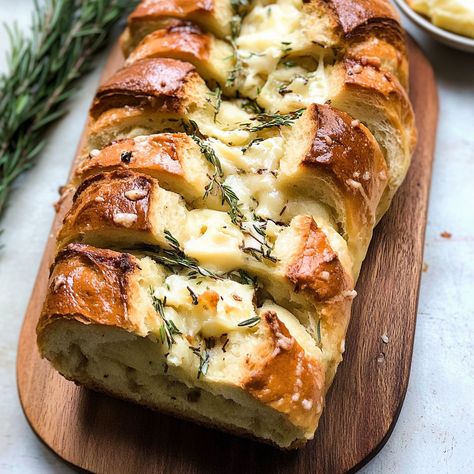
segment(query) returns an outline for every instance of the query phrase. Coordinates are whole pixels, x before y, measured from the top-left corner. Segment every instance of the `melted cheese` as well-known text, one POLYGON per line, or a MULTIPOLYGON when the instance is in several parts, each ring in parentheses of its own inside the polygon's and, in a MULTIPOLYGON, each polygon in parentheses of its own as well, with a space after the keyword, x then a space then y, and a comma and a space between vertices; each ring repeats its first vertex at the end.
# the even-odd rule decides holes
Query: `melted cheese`
POLYGON ((173 321, 176 326, 186 336, 218 337, 231 331, 244 331, 249 328, 237 325, 243 321, 256 316, 255 309, 253 302, 255 289, 251 286, 240 284, 230 280, 214 280, 207 278, 192 279, 177 275, 170 275, 162 286, 155 289, 154 296, 167 303, 164 307, 165 317, 173 321))
POLYGON ((265 219, 280 220, 280 214, 285 204, 286 200, 284 194, 276 188, 276 177, 271 173, 265 172, 261 174, 245 175, 234 175, 230 176, 226 179, 225 183, 231 187, 237 195, 239 199, 243 204, 243 211, 250 215, 254 212, 259 216, 265 219))
POLYGON ((294 45, 300 45, 306 42, 301 30, 302 19, 303 15, 301 11, 302 5, 301 0, 280 0, 269 5, 257 4, 244 19, 240 36, 236 42, 240 61, 245 69, 245 77, 240 78, 239 88, 244 94, 255 96, 257 92, 263 85, 268 72, 274 70, 280 60, 293 51, 294 45))
POLYGON ((288 68, 280 67, 270 74, 266 83, 257 98, 258 103, 269 111, 285 113, 299 109, 313 103, 324 103, 328 95, 327 86, 327 79, 324 65, 322 59, 314 72, 309 72, 301 67, 288 68))
POLYGON ((277 136, 261 141, 255 142, 250 145, 246 143, 246 147, 232 147, 224 144, 216 140, 211 140, 212 145, 223 167, 225 174, 234 174, 238 172, 256 173, 262 170, 277 170, 284 151, 284 142, 282 137, 277 136))
POLYGON ((204 120, 198 121, 200 131, 205 135, 215 138, 229 145, 243 145, 249 141, 251 137, 251 132, 238 127, 243 123, 250 121, 250 115, 246 112, 236 103, 228 101, 222 101, 218 113, 213 120, 204 120))
POLYGON ((184 244, 184 252, 191 257, 196 259, 207 268, 224 271, 229 271, 233 269, 238 268, 242 265, 242 253, 240 248, 243 242, 243 237, 241 231, 232 223, 228 214, 224 212, 204 209, 199 209, 189 212, 186 225, 188 238, 184 244))

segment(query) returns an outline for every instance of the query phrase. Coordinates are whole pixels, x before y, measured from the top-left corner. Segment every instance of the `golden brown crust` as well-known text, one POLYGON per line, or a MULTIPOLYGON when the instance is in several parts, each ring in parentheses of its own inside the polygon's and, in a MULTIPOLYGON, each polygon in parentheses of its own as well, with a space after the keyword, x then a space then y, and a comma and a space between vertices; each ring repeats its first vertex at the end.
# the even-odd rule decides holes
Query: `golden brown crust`
POLYGON ((119 70, 99 88, 92 105, 90 112, 92 117, 96 118, 106 110, 122 107, 148 107, 165 112, 181 112, 184 95, 185 84, 198 75, 193 65, 173 59, 159 58, 138 61, 119 70))
POLYGON ((407 53, 403 30, 398 14, 387 0, 314 0, 305 4, 303 8, 310 18, 309 25, 314 25, 308 29, 311 36, 311 29, 317 30, 322 20, 326 27, 321 34, 317 35, 314 39, 327 47, 332 47, 342 52, 342 56, 378 65, 382 70, 394 73, 406 89, 408 82, 408 68, 407 53))
POLYGON ((230 35, 230 20, 232 16, 232 8, 230 3, 226 0, 146 0, 141 2, 128 18, 128 27, 122 38, 122 47, 126 55, 148 34, 158 29, 169 26, 175 19, 191 21, 199 25, 203 28, 222 38, 230 35))
POLYGON ((278 318, 275 312, 267 311, 263 316, 269 330, 269 338, 265 353, 255 361, 251 360, 250 372, 241 383, 243 388, 260 401, 287 415, 292 422, 309 430, 314 430, 323 402, 324 368, 318 361, 307 355, 303 349, 289 332, 285 325, 278 318))
POLYGON ((129 331, 137 330, 128 317, 128 282, 131 274, 139 267, 135 258, 128 254, 95 248, 80 244, 71 244, 58 255, 50 276, 48 290, 39 323, 37 327, 37 334, 41 333, 48 324, 60 318, 74 319, 84 324, 96 323, 111 326, 117 326, 129 331))
POLYGON ((132 24, 136 22, 146 22, 161 17, 165 17, 188 18, 191 14, 202 13, 212 13, 215 9, 213 0, 143 0, 129 16, 129 24, 132 24))
POLYGON ((302 165, 308 168, 307 173, 312 169, 317 170, 318 175, 332 180, 337 183, 351 209, 348 214, 360 214, 359 223, 369 227, 375 221, 375 211, 380 197, 387 181, 387 168, 382 154, 378 145, 365 127, 346 113, 334 110, 330 106, 313 104, 308 107, 308 113, 314 121, 316 131, 310 147, 302 161, 302 165))
POLYGON ((414 113, 408 96, 406 91, 401 85, 395 76, 387 72, 383 72, 377 67, 368 63, 352 59, 346 59, 343 64, 345 72, 345 84, 349 87, 356 87, 383 97, 387 101, 387 117, 397 124, 401 134, 408 136, 409 158, 411 157, 416 141, 416 130, 414 120, 414 113))
POLYGON ((345 271, 337 255, 332 249, 326 236, 322 230, 318 228, 312 217, 308 216, 303 216, 298 220, 299 233, 303 235, 302 243, 302 247, 293 261, 288 267, 287 272, 287 276, 295 286, 295 291, 310 290, 316 300, 320 302, 334 298, 339 295, 345 290, 351 288, 350 278, 345 271))
POLYGON ((402 34, 402 29, 399 20, 399 16, 387 0, 321 0, 331 6, 336 14, 338 22, 346 37, 351 36, 360 35, 376 28, 384 35, 392 34, 397 35, 397 41, 402 34))
POLYGON ((405 89, 408 89, 408 61, 404 46, 401 49, 400 46, 391 44, 383 39, 374 37, 372 38, 353 43, 349 48, 347 52, 347 58, 355 60, 359 62, 364 66, 369 65, 381 70, 389 72, 395 75, 405 89))
POLYGON ((120 140, 102 149, 91 154, 79 164, 75 172, 74 181, 80 183, 85 179, 96 174, 117 169, 130 170, 147 174, 154 177, 160 177, 164 174, 181 177, 184 175, 181 150, 185 147, 191 148, 195 144, 186 134, 180 133, 170 134, 166 133, 128 139, 120 140))
POLYGON ((146 36, 134 50, 129 57, 127 62, 132 63, 142 59, 164 57, 177 59, 190 62, 199 61, 206 61, 209 59, 212 37, 208 34, 204 34, 199 27, 189 22, 175 20, 166 28, 155 31, 146 36))
POLYGON ((58 237, 58 242, 67 242, 83 234, 93 232, 97 229, 101 231, 123 229, 137 231, 148 232, 151 228, 149 212, 152 198, 153 179, 144 175, 128 171, 115 171, 110 173, 98 174, 88 179, 81 184, 74 195, 72 207, 66 216, 58 237))

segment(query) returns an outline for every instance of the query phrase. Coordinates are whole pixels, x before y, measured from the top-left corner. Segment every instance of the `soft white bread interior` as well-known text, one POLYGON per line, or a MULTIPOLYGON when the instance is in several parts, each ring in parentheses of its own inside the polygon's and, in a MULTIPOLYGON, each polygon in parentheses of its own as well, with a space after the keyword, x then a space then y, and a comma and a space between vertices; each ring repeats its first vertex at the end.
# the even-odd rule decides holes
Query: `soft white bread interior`
POLYGON ((293 447, 312 437, 323 405, 325 366, 321 351, 291 313, 272 303, 263 303, 259 308, 255 304, 255 289, 252 285, 206 277, 190 278, 172 274, 148 258, 137 258, 131 255, 74 244, 59 254, 50 282, 50 289, 39 330, 38 342, 41 350, 67 378, 148 406, 215 425, 230 431, 258 437, 283 447, 293 447))
POLYGON ((218 0, 144 0, 131 15, 122 42, 126 63, 99 88, 90 111, 87 139, 68 187, 71 192, 61 203, 65 217, 58 234, 57 253, 38 330, 39 351, 68 379, 128 400, 286 448, 299 447, 314 436, 326 394, 341 361, 355 285, 376 223, 387 209, 408 168, 416 134, 412 109, 407 94, 408 79, 406 49, 397 14, 386 0, 256 0, 249 2, 218 0))

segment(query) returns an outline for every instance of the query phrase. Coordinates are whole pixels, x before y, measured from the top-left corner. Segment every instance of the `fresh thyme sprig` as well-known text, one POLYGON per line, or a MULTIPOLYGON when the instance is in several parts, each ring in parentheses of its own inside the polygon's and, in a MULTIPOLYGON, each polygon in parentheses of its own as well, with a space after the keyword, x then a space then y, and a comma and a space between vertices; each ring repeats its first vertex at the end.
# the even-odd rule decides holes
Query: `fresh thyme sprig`
POLYGON ((181 331, 178 329, 172 320, 167 319, 164 310, 165 305, 166 307, 166 297, 162 300, 158 298, 153 294, 153 290, 151 288, 150 291, 152 298, 152 303, 155 309, 160 316, 162 320, 162 324, 159 331, 161 343, 163 344, 166 342, 169 349, 175 342, 174 335, 182 335, 181 331))
POLYGON ((202 135, 196 122, 192 120, 189 120, 189 124, 183 122, 183 127, 186 133, 196 142, 205 158, 215 169, 217 175, 220 179, 224 176, 221 163, 214 150, 206 141, 205 137, 202 135))
POLYGON ((216 119, 221 107, 222 101, 222 90, 221 88, 217 86, 214 92, 215 96, 215 102, 214 109, 215 107, 214 118, 214 122, 216 122, 216 119))
POLYGON ((260 114, 264 113, 264 109, 257 103, 255 99, 254 99, 247 98, 242 100, 241 107, 244 110, 250 113, 259 114, 260 114))
POLYGON ((302 108, 292 112, 285 114, 278 114, 260 113, 251 119, 260 123, 255 124, 249 123, 245 123, 241 124, 244 128, 251 132, 256 132, 268 128, 286 126, 290 125, 302 115, 305 109, 302 108))
POLYGON ((31 33, 28 37, 15 26, 8 29, 10 44, 10 52, 7 59, 8 71, 0 76, 0 216, 3 214, 12 185, 17 177, 33 166, 44 145, 44 134, 49 125, 65 114, 64 104, 76 91, 71 85, 91 68, 90 59, 104 44, 114 24, 135 2, 124 0, 47 0, 42 7, 36 1, 31 28, 31 33))
POLYGON ((258 234, 256 235, 250 231, 244 229, 244 233, 259 244, 258 248, 251 246, 243 247, 243 252, 248 253, 258 260, 265 259, 275 263, 279 260, 275 257, 270 254, 273 250, 273 246, 269 244, 265 230, 266 226, 266 221, 263 225, 253 224, 253 230, 258 234))
POLYGON ((239 51, 233 39, 231 39, 231 44, 233 51, 231 58, 233 59, 234 63, 233 67, 229 73, 226 82, 226 87, 233 87, 237 79, 240 75, 243 67, 242 62, 239 51))
POLYGON ((229 214, 233 223, 238 225, 242 222, 244 217, 240 207, 240 203, 238 197, 229 185, 223 184, 223 179, 224 175, 221 163, 214 150, 206 141, 206 140, 200 132, 196 122, 190 120, 188 124, 183 124, 185 130, 198 145, 202 153, 206 159, 214 168, 214 174, 209 177, 210 181, 205 188, 204 199, 210 195, 215 194, 221 194, 221 204, 226 203, 229 207, 229 214))

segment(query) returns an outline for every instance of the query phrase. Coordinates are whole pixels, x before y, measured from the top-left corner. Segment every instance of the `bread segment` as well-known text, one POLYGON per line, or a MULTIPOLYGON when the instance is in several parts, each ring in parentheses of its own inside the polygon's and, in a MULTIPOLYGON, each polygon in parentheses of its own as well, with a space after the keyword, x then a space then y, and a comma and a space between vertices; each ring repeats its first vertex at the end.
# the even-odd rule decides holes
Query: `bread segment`
POLYGON ((290 0, 235 2, 224 0, 144 0, 131 15, 122 42, 126 63, 100 86, 91 107, 86 140, 68 187, 73 192, 59 204, 66 217, 58 234, 57 253, 37 330, 39 350, 63 376, 87 387, 241 435, 259 439, 285 449, 299 447, 314 436, 329 387, 341 362, 356 281, 374 229, 407 172, 416 136, 413 114, 406 90, 408 82, 406 48, 398 16, 386 0, 290 0))
POLYGON ((230 281, 230 296, 209 279, 200 280, 206 284, 195 296, 197 301, 194 320, 183 319, 175 309, 193 305, 190 293, 184 295, 189 302, 168 298, 161 316, 153 307, 153 298, 166 283, 172 293, 178 283, 175 276, 166 278, 165 270, 154 264, 150 259, 74 244, 58 255, 50 281, 49 292, 39 327, 39 344, 44 353, 66 377, 83 384, 133 400, 156 409, 174 412, 183 410, 183 416, 212 424, 231 431, 243 432, 286 447, 296 446, 313 435, 323 403, 325 373, 320 351, 312 345, 311 340, 301 329, 291 332, 297 323, 290 313, 272 304, 253 310, 255 325, 239 325, 239 318, 246 317, 238 308, 251 298, 252 289, 230 281), (175 329, 170 346, 160 342, 160 329, 164 323, 163 316, 175 329), (223 304, 217 308, 210 297, 216 290, 225 295, 223 304), (248 422, 254 417, 262 419, 255 431, 248 432, 248 422), (214 328, 205 339, 197 331, 207 324, 214 328), (92 285, 102 290, 99 295, 89 290, 92 285), (224 327, 219 326, 218 320, 223 318, 224 327))
POLYGON ((189 62, 194 65, 201 76, 208 82, 221 87, 225 86, 227 77, 234 66, 233 50, 231 44, 219 39, 208 33, 204 33, 198 26, 188 22, 177 21, 172 23, 166 28, 156 30, 145 37, 127 59, 128 64, 144 59, 161 57, 178 59, 189 62))

